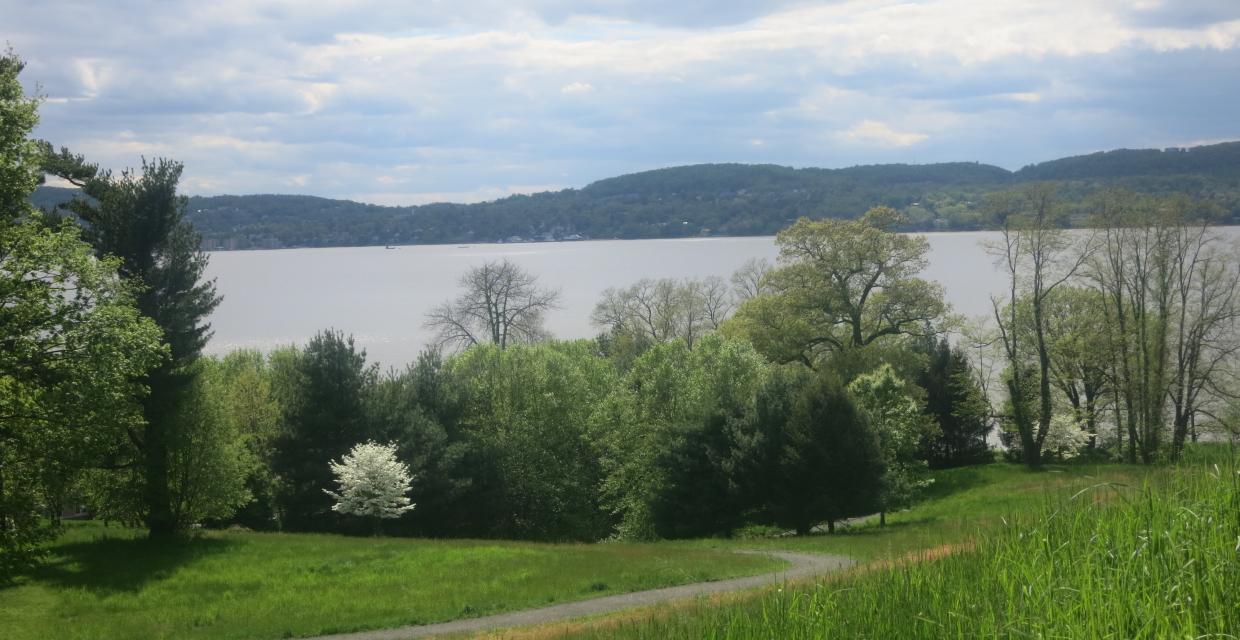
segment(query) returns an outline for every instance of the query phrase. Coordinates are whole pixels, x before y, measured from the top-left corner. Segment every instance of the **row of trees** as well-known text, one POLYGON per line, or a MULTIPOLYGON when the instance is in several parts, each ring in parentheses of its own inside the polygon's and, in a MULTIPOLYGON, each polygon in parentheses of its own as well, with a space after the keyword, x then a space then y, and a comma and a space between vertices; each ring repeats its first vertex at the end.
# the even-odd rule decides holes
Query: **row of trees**
POLYGON ((1002 413, 1013 447, 1028 464, 1036 465, 1066 442, 1078 441, 1090 450, 1106 447, 1133 463, 1179 457, 1187 441, 1197 438, 1199 422, 1222 426, 1229 420, 1226 411, 1237 400, 1237 353, 1240 348, 1240 249, 1213 227, 1218 211, 1182 197, 1154 198, 1113 191, 1090 202, 1092 228, 1070 234, 1059 226, 1064 209, 1054 190, 1042 184, 992 200, 991 208, 1002 225, 998 242, 990 248, 1008 279, 1007 294, 993 298, 994 334, 983 340, 999 346, 1006 400, 1002 413))

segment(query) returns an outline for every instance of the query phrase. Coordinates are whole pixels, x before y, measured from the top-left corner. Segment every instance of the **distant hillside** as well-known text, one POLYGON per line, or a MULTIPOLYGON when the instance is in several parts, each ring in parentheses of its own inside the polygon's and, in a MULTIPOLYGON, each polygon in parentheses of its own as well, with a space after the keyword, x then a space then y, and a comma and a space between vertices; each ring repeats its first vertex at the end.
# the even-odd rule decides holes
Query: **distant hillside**
MULTIPOLYGON (((910 219, 908 230, 969 230, 983 227, 978 204, 989 193, 1032 181, 1056 181, 1070 199, 1078 199, 1099 188, 1115 185, 1150 193, 1182 192, 1216 201, 1235 222, 1240 222, 1240 141, 1189 149, 1122 150, 1065 158, 1028 166, 1016 172, 978 163, 904 164, 860 166, 842 169, 791 168, 775 165, 711 164, 665 168, 600 180, 582 188, 510 197, 471 205, 441 203, 412 207, 388 207, 308 196, 274 195, 191 197, 189 211, 208 248, 246 248, 476 242, 585 238, 650 238, 713 235, 771 235, 800 216, 850 218, 879 203, 903 210, 910 219)), ((31 200, 47 208, 72 196, 72 190, 43 187, 31 200)))

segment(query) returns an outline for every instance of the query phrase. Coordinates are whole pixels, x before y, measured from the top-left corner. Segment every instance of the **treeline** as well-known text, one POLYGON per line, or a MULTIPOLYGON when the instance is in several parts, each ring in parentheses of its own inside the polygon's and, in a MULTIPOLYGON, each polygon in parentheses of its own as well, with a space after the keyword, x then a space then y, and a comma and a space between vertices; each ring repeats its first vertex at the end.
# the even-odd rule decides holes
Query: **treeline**
MULTIPOLYGON (((1073 203, 1107 188, 1118 187, 1153 195, 1181 193, 1216 203, 1222 209, 1221 223, 1240 222, 1240 143, 1226 143, 1187 149, 1113 151, 1039 163, 1014 172, 978 163, 861 166, 843 169, 796 169, 773 165, 710 164, 661 169, 601 180, 582 188, 526 195, 469 205, 443 203, 412 207, 387 207, 308 196, 274 195, 191 197, 188 214, 209 249, 223 249, 489 242, 519 238, 525 241, 572 238, 663 238, 708 235, 771 235, 800 217, 853 219, 874 205, 890 206, 906 214, 901 231, 993 229, 982 204, 989 194, 1034 181, 1055 181, 1073 203)), ((74 196, 69 189, 42 188, 33 201, 42 208, 52 208, 74 196)), ((1081 225, 1087 212, 1076 211, 1063 223, 1081 225)))

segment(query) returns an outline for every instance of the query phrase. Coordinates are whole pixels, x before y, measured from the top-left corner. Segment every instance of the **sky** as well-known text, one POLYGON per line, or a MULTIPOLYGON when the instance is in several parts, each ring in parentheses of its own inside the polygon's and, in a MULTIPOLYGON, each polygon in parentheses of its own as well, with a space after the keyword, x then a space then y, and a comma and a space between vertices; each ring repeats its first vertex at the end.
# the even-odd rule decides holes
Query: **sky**
POLYGON ((139 165, 143 157, 167 156, 185 162, 182 190, 191 194, 299 193, 393 205, 490 200, 512 194, 583 186, 596 179, 661 167, 710 161, 825 167, 897 162, 979 161, 1013 169, 1030 163, 1106 149, 1190 146, 1240 138, 1240 0, 882 0, 803 2, 792 0, 419 0, 407 3, 232 0, 96 1, 0 0, 0 38, 27 62, 23 83, 44 96, 37 135, 114 170, 139 165))

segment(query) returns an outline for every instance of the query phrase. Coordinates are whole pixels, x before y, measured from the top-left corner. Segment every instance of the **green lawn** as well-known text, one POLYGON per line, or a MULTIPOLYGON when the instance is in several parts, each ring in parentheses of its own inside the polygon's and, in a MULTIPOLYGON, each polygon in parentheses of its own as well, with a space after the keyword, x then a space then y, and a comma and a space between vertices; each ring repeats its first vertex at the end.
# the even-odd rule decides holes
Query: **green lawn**
POLYGON ((227 638, 268 639, 391 627, 470 617, 598 596, 774 570, 782 564, 766 557, 646 544, 559 545, 505 542, 361 538, 325 535, 213 532, 186 542, 153 544, 136 533, 87 523, 72 525, 54 548, 51 561, 13 587, 0 589, 0 636, 7 640, 66 638, 227 638))

